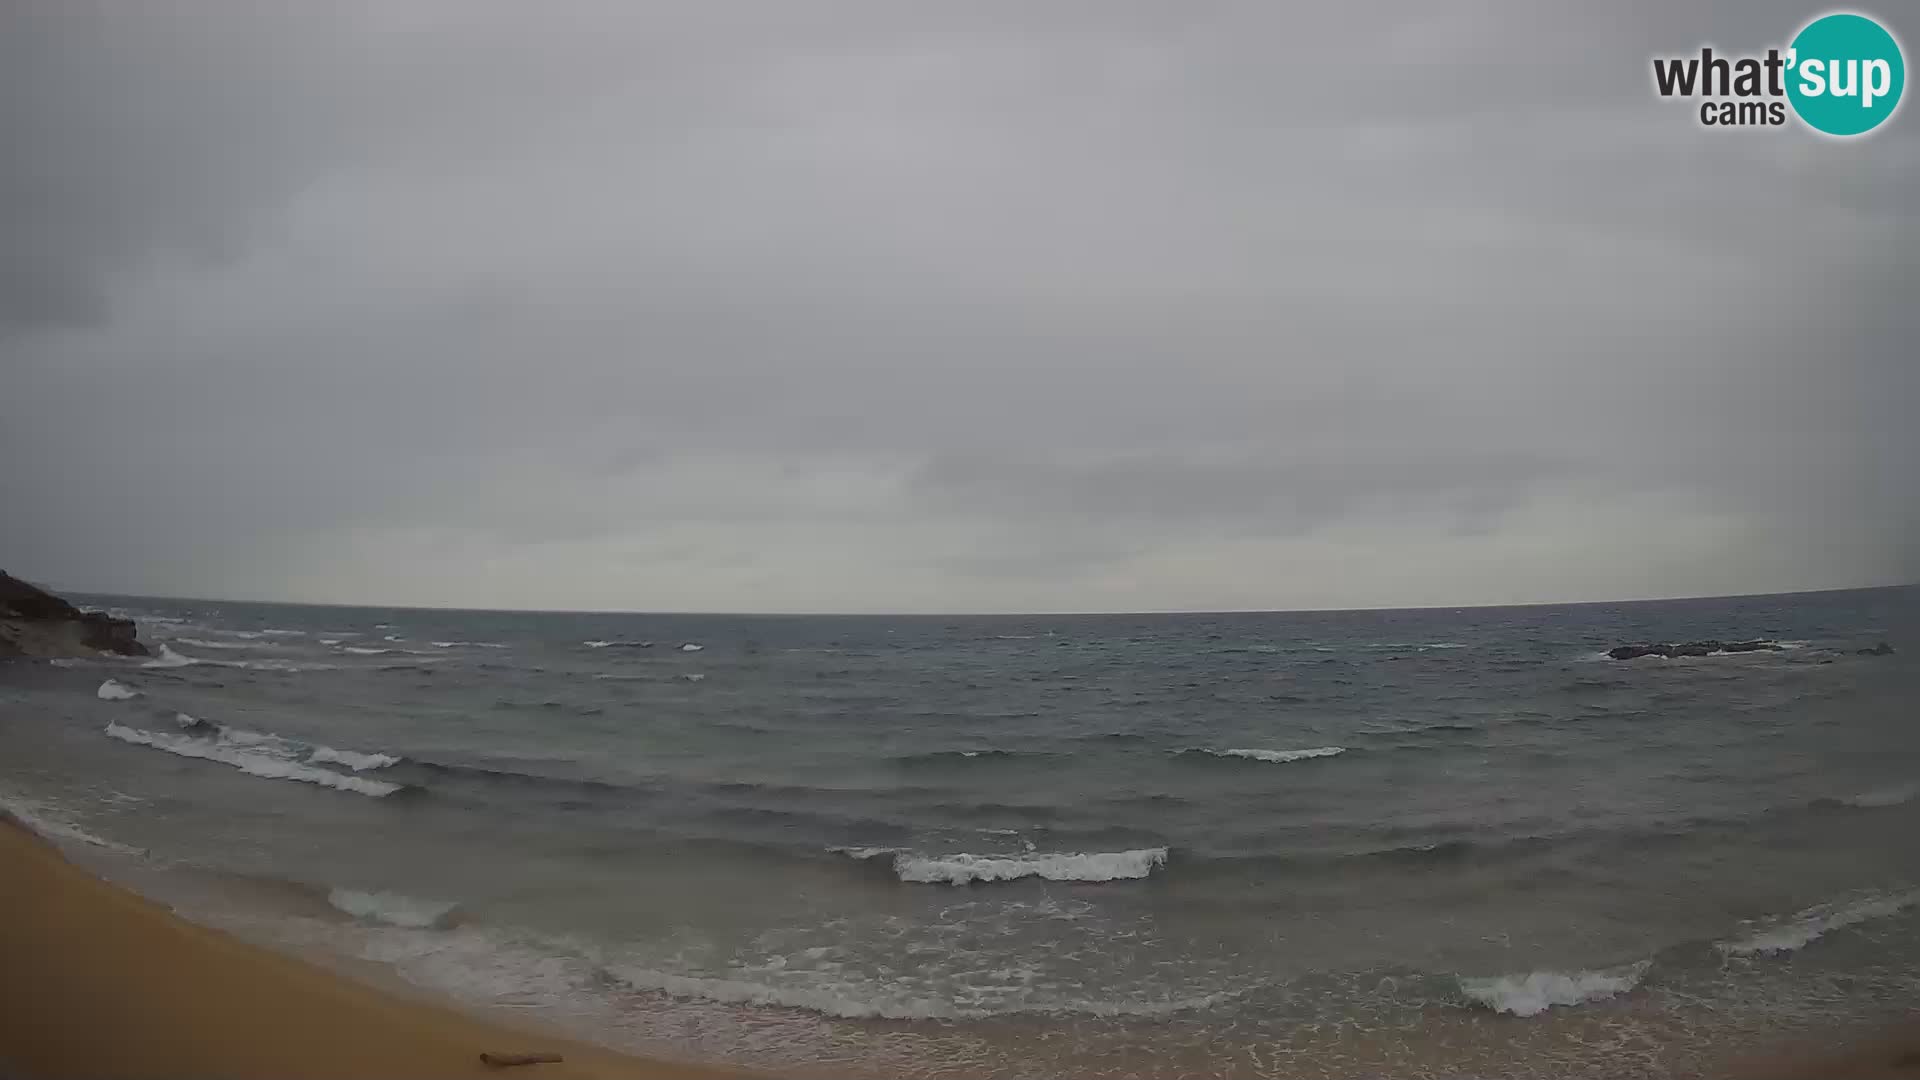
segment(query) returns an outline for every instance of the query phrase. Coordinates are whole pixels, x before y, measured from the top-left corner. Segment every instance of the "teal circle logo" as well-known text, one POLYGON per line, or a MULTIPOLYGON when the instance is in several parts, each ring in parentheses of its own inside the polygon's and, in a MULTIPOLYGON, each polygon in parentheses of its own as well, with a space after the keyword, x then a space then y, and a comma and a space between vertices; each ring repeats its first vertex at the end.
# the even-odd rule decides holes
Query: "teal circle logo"
POLYGON ((1871 18, 1851 13, 1834 13, 1819 18, 1802 28, 1790 44, 1787 95, 1797 115, 1814 130, 1833 136, 1852 136, 1867 133, 1886 121, 1897 109, 1905 85, 1904 57, 1892 34, 1871 18))

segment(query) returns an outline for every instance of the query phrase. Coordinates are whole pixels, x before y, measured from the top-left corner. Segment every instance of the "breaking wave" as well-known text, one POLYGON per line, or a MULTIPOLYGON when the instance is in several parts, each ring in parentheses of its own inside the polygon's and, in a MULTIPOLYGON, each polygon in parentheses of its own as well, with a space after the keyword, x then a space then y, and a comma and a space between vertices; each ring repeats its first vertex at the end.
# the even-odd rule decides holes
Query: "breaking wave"
POLYGON ((172 649, 169 645, 161 643, 159 656, 141 663, 142 668, 175 668, 199 665, 255 670, 294 672, 328 670, 336 670, 336 665, 329 664, 276 659, 236 660, 221 660, 182 654, 172 649))
POLYGON ((310 764, 336 764, 355 772, 378 770, 397 764, 405 759, 398 756, 381 753, 364 753, 316 745, 306 760, 310 764))
POLYGON ((1227 749, 1193 748, 1176 752, 1183 755, 1194 754, 1231 758, 1239 758, 1274 763, 1282 763, 1317 758, 1334 756, 1345 752, 1347 748, 1339 746, 1324 746, 1311 748, 1285 750, 1263 749, 1227 749))
MULTIPOLYGON (((1168 848, 1160 847, 1103 853, 1030 853, 1019 855, 979 855, 964 853, 934 856, 892 851, 894 873, 902 882, 959 885, 1011 881, 1029 877, 1062 882, 1104 882, 1144 878, 1166 863, 1168 848)), ((889 853, 889 849, 847 848, 835 851, 863 861, 889 853)))
POLYGON ((180 756, 222 763, 255 777, 289 780, 337 789, 371 797, 385 797, 404 789, 405 785, 383 782, 321 768, 300 760, 303 755, 317 749, 275 736, 210 724, 181 714, 179 720, 186 734, 161 733, 134 728, 112 722, 104 730, 109 737, 180 756))
POLYGON ((1894 915, 1920 901, 1920 889, 1902 894, 1869 896, 1844 903, 1825 904, 1806 909, 1735 941, 1718 943, 1716 947, 1725 954, 1739 956, 1792 952, 1835 930, 1869 920, 1894 915))
POLYGON ((159 655, 141 664, 145 668, 163 668, 184 667, 200 662, 195 658, 185 656, 174 651, 169 645, 162 643, 159 647, 159 655))
POLYGON ((1636 988, 1651 964, 1651 960, 1644 960, 1624 967, 1568 973, 1542 971, 1485 978, 1459 978, 1457 982, 1462 993, 1471 1000, 1492 1010, 1521 1017, 1530 1017, 1556 1006, 1574 1006, 1586 1002, 1610 998, 1636 988))
POLYGON ((651 641, 599 640, 590 640, 582 642, 585 647, 597 649, 608 648, 651 648, 655 644, 651 641))
POLYGON ((109 679, 102 682, 96 692, 96 696, 102 701, 114 701, 129 700, 139 696, 139 692, 113 679, 109 679))
POLYGON ((360 919, 407 929, 446 929, 456 924, 459 911, 457 903, 417 899, 392 893, 334 889, 327 896, 328 903, 337 910, 360 919))

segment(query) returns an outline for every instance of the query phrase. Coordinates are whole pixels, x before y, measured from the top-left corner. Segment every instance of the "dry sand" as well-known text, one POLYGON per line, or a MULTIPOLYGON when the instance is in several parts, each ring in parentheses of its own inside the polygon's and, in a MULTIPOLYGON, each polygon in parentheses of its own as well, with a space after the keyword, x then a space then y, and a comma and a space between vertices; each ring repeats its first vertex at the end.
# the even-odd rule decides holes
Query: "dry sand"
MULTIPOLYGON (((54 847, 0 813, 0 1075, 13 1080, 193 1078, 269 1078, 273 1080, 486 1077, 528 1080, 623 1078, 630 1080, 750 1080, 743 1072, 635 1058, 391 993, 185 921, 151 902, 106 883, 65 860, 54 847), (499 1069, 481 1063, 481 1052, 558 1051, 563 1062, 499 1069)), ((1843 1056, 1793 1062, 1776 1053, 1723 1074, 1745 1080, 1891 1080, 1920 1077, 1920 1038, 1902 1036, 1864 1042, 1843 1056)))
POLYGON ((67 862, 53 847, 0 815, 0 1075, 21 1080, 72 1078, 270 1078, 281 1079, 505 1077, 514 1080, 625 1078, 632 1080, 743 1080, 739 1072, 643 1060, 500 1024, 445 1007, 395 996, 184 920, 67 862), (558 1051, 565 1061, 496 1070, 479 1061, 481 1052, 558 1051))

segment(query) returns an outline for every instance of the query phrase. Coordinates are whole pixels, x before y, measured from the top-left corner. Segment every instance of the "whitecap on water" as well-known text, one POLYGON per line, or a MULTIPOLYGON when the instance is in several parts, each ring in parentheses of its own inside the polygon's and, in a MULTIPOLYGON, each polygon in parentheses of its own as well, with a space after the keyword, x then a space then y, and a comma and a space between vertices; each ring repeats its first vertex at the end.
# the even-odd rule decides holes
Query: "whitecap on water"
POLYGON ((1273 763, 1282 763, 1333 756, 1345 752, 1346 748, 1339 746, 1325 746, 1301 749, 1270 749, 1248 748, 1224 749, 1199 748, 1197 752, 1220 757, 1240 758, 1273 763))
POLYGON ((408 929, 438 929, 450 926, 458 909, 455 903, 420 899, 384 892, 332 889, 328 896, 328 903, 336 909, 360 919, 408 929))
POLYGON ((1751 932, 1741 939, 1717 944, 1717 948, 1728 955, 1743 956, 1792 952, 1807 945, 1832 931, 1866 921, 1896 914, 1920 901, 1920 890, 1890 895, 1873 895, 1812 907, 1751 932))
POLYGON ((288 780, 323 786, 372 797, 385 797, 401 789, 402 785, 368 779, 321 768, 296 760, 307 748, 277 736, 211 725, 216 733, 210 738, 197 735, 207 729, 197 720, 187 730, 197 734, 173 734, 133 728, 116 722, 108 724, 104 733, 114 739, 180 756, 222 763, 256 777, 288 780))
POLYGON ((1572 1006, 1613 997, 1637 987, 1651 964, 1651 960, 1611 969, 1569 972, 1539 971, 1486 978, 1458 978, 1458 986, 1468 998, 1493 1010, 1521 1017, 1530 1017, 1556 1006, 1572 1006))
POLYGON ((896 876, 903 882, 959 885, 1008 881, 1029 877, 1066 882, 1104 882, 1144 878, 1167 862, 1168 848, 1160 847, 1111 852, 1079 853, 1031 853, 1020 855, 979 855, 966 853, 932 856, 909 853, 896 853, 893 865, 896 876))

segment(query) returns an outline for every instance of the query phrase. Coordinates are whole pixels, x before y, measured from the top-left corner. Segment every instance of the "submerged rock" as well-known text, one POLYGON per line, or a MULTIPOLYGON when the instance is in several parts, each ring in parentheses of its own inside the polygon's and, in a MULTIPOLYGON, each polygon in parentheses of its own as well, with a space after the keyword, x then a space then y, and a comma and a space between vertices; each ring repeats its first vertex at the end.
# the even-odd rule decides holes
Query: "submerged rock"
POLYGON ((147 648, 137 640, 137 627, 132 620, 116 618, 100 612, 83 611, 52 593, 0 571, 0 656, 25 656, 43 658, 83 656, 106 652, 138 656, 149 655, 147 648))
POLYGON ((1781 651, 1784 647, 1776 642, 1756 639, 1730 642, 1711 640, 1676 643, 1622 645, 1609 650, 1607 654, 1613 660, 1628 660, 1657 655, 1662 658, 1701 657, 1719 654, 1765 651, 1781 651))
POLYGON ((1867 656, 1882 656, 1893 655, 1895 650, 1889 643, 1882 641, 1874 646, 1857 650, 1856 655, 1867 656))

